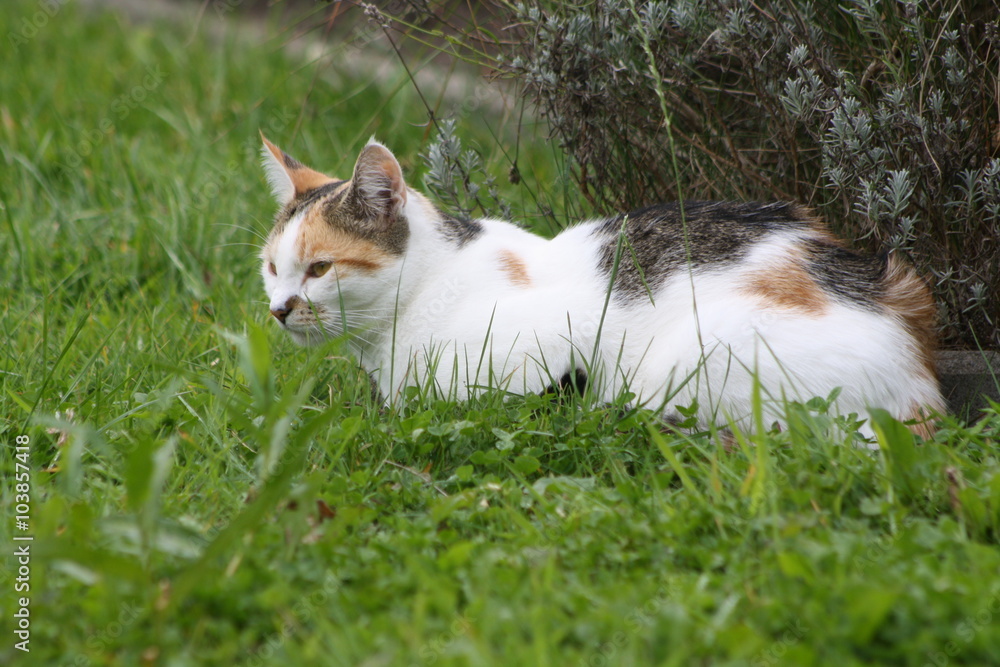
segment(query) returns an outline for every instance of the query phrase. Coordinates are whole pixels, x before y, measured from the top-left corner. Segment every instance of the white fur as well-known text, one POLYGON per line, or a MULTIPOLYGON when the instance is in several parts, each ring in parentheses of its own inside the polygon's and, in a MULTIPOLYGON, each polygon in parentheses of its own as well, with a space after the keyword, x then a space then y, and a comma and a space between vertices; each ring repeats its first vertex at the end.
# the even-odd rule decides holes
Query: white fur
POLYGON ((261 163, 272 194, 277 201, 283 205, 291 201, 295 195, 295 187, 291 178, 283 165, 264 144, 261 149, 261 163))
POLYGON ((304 269, 300 269, 300 262, 295 249, 295 245, 304 215, 299 213, 288 222, 285 232, 279 238, 271 260, 275 266, 277 275, 272 277, 269 267, 263 266, 263 276, 272 311, 282 308, 293 297, 301 295, 305 286, 304 281, 300 278, 304 273, 304 269))

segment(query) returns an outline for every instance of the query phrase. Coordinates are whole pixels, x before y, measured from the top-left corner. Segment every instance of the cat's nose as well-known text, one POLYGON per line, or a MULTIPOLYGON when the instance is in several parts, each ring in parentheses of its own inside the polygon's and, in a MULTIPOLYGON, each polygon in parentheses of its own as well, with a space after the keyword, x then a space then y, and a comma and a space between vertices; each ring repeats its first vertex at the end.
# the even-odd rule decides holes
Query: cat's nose
POLYGON ((297 307, 304 302, 296 294, 287 299, 283 306, 273 307, 270 310, 271 315, 277 319, 280 323, 285 324, 287 316, 297 307))
POLYGON ((279 308, 270 310, 270 314, 283 324, 284 324, 287 316, 291 311, 287 306, 279 308))

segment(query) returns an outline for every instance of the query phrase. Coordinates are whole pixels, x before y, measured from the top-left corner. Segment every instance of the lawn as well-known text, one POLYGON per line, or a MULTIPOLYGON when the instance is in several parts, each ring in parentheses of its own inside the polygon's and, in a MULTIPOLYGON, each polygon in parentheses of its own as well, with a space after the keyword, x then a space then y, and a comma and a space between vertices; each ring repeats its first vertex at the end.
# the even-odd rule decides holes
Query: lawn
MULTIPOLYGON (((891 418, 877 418, 881 452, 854 446, 848 425, 825 414, 823 401, 789 406, 789 429, 741 435, 727 448, 713 432, 660 433, 646 413, 577 396, 508 398, 494 394, 460 405, 418 395, 391 412, 372 399, 368 380, 336 341, 317 349, 298 349, 269 322, 256 253, 274 209, 257 162, 259 129, 303 162, 346 177, 359 148, 373 132, 396 151, 412 183, 421 183, 431 132, 426 108, 406 72, 394 65, 379 74, 337 63, 371 58, 362 38, 330 40, 324 53, 292 48, 288 24, 208 9, 201 21, 142 23, 64 3, 8 0, 0 17, 0 253, 6 260, 0 284, 0 444, 3 567, 0 663, 16 665, 991 665, 1000 661, 1000 415, 969 421, 948 417, 932 441, 920 443, 891 418)), ((463 145, 475 148, 514 212, 546 232, 578 214, 565 164, 541 127, 493 110, 472 82, 464 99, 421 90, 440 115, 453 117, 463 145), (515 154, 521 179, 508 179, 515 154)), ((412 69, 444 67, 439 60, 418 51, 407 56, 412 69)))

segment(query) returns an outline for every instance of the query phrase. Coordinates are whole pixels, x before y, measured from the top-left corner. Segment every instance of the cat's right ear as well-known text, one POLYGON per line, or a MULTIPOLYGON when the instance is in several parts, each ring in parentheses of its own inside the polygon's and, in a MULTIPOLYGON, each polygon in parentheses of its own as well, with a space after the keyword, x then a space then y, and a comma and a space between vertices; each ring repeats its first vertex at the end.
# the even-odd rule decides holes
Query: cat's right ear
POLYGON ((280 205, 286 205, 298 197, 314 189, 333 181, 334 179, 307 167, 285 153, 261 134, 263 145, 261 152, 262 160, 262 165, 273 195, 280 205))

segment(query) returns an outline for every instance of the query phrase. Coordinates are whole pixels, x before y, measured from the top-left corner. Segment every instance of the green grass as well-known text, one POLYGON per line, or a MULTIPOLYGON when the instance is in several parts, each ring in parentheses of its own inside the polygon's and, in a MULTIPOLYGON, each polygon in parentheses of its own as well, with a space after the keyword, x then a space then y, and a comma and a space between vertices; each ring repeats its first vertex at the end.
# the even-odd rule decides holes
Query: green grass
MULTIPOLYGON (((880 420, 884 450, 875 454, 847 445, 820 403, 790 407, 792 428, 723 448, 712 435, 650 432, 648 415, 575 399, 485 397, 462 405, 417 398, 394 413, 373 404, 367 380, 335 343, 312 351, 296 348, 268 323, 254 245, 274 210, 256 163, 258 127, 305 162, 346 175, 361 144, 375 131, 420 178, 427 116, 403 72, 383 84, 284 56, 281 35, 261 43, 233 30, 212 42, 185 26, 138 26, 67 6, 25 42, 5 51, 0 87, 0 298, 0 418, 3 567, 0 663, 32 665, 608 665, 986 665, 1000 655, 1000 468, 996 453, 1000 416, 968 424, 949 419, 933 441, 920 445, 890 419, 880 420), (15 439, 30 437, 31 653, 14 649, 15 544, 15 439)), ((519 137, 520 185, 503 184, 503 194, 525 211, 577 209, 562 188, 564 167, 540 131, 519 137)), ((459 130, 503 183, 514 129, 479 112, 459 119, 459 130)), ((20 0, 0 16, 0 37, 19 31, 41 5, 20 0)))

